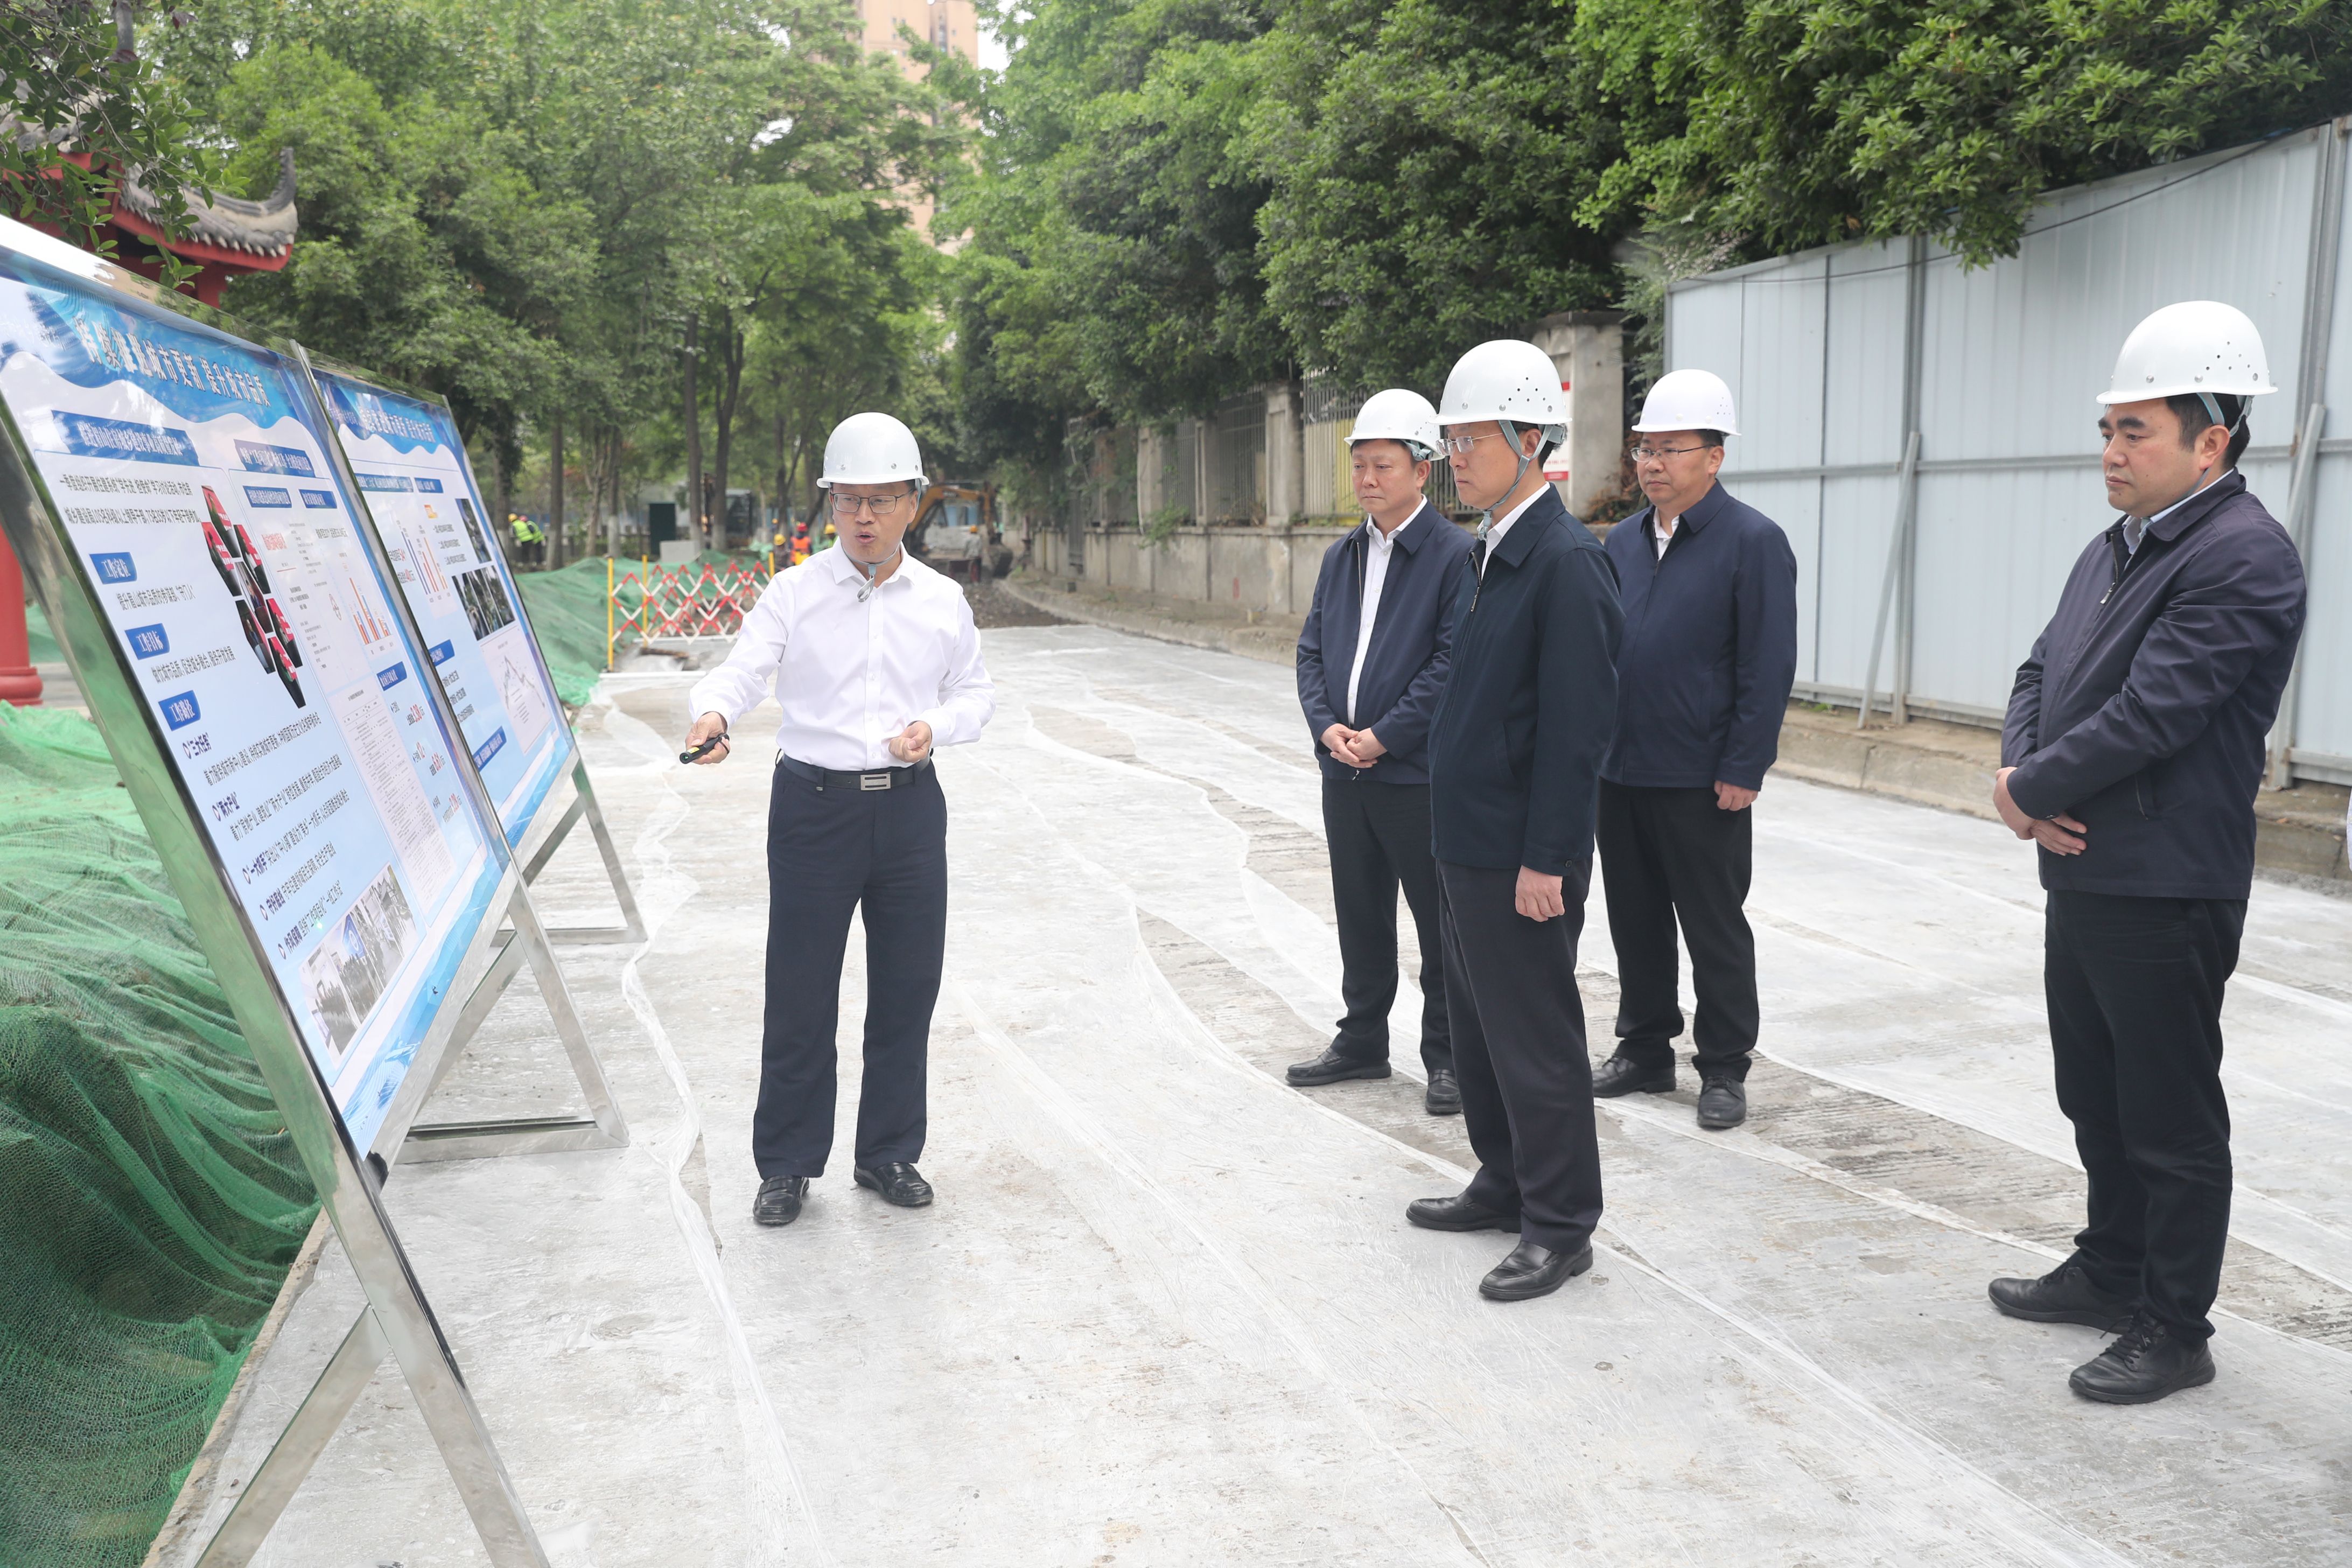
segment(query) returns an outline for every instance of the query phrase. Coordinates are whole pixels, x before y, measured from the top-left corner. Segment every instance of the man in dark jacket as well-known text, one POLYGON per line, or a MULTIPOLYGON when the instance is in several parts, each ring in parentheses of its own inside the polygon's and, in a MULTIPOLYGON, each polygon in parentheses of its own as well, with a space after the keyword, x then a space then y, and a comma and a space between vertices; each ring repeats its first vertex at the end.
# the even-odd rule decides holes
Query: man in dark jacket
POLYGON ((1521 1242, 1480 1284, 1486 1298, 1508 1301, 1545 1295, 1591 1267, 1601 1190, 1581 999, 1575 980, 1576 947, 1590 877, 1597 774, 1616 705, 1614 662, 1622 623, 1607 555, 1542 478, 1542 453, 1563 438, 1567 415, 1556 368, 1535 344, 1506 339, 1475 348, 1453 368, 1440 409, 1458 493, 1486 512, 1454 622, 1453 661, 1429 744, 1433 847, 1438 864, 1452 1033, 1466 1129, 1480 1168, 1461 1194, 1410 1204, 1407 1217, 1424 1228, 1517 1231, 1521 1242))
POLYGON ((1594 1073, 1596 1096, 1671 1092, 1676 1080, 1672 1041, 1685 1027, 1678 999, 1677 916, 1691 955, 1696 1006, 1692 1033, 1701 1086, 1696 1114, 1702 1128, 1729 1129, 1746 1119, 1744 1083, 1759 1027, 1753 936, 1743 911, 1752 869, 1752 806, 1773 760, 1796 667, 1795 556, 1778 524, 1725 492, 1716 479, 1736 416, 1729 387, 1709 372, 1686 368, 1664 374, 1650 390, 1636 431, 1637 478, 1652 506, 1612 528, 1606 545, 1617 574, 1625 616, 1616 721, 1599 790, 1598 841, 1621 989, 1615 1055, 1594 1073))
POLYGON ((1414 921, 1423 960, 1421 1053, 1426 1075, 1425 1109, 1432 1115, 1457 1114, 1461 1105, 1449 1039, 1424 745, 1448 665, 1454 592, 1467 570, 1468 542, 1456 526, 1423 499, 1440 435, 1434 409, 1417 393, 1392 388, 1366 400, 1349 437, 1353 481, 1368 520, 1328 550, 1297 647, 1299 699, 1318 753, 1346 1010, 1333 1042, 1318 1058, 1289 1068, 1288 1081, 1301 1087, 1389 1076, 1389 1015, 1398 990, 1396 907, 1400 881, 1414 921))
POLYGON ((2059 1104, 2073 1123, 2089 1185, 2088 1221, 2070 1258, 2044 1278, 1993 1280, 1992 1301, 2009 1316, 2122 1331, 2105 1352, 2072 1373, 2074 1393, 2105 1403, 2144 1404, 2215 1376, 2207 1343, 2228 1231, 2231 1173, 2220 1021, 2225 983, 2235 965, 2254 862, 2253 809, 2267 742, 2304 625, 2305 582, 2294 544, 2237 474, 2250 396, 2273 390, 2253 323, 2230 306, 2201 300, 2159 310, 2135 330, 2119 356, 2101 426, 2107 497, 2123 515, 2084 552, 2011 692, 1993 802, 2012 831, 2037 843, 2045 902, 2045 983, 2059 1104))

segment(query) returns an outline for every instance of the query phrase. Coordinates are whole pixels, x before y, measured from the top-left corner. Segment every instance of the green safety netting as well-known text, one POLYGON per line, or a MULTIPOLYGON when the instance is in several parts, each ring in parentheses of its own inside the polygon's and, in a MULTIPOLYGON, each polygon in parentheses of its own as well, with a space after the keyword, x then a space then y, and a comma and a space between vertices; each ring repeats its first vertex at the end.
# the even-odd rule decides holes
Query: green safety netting
POLYGON ((0 1568, 109 1568, 138 1564, 161 1525, 310 1225, 317 1205, 281 1121, 93 724, 77 713, 0 707, 0 1568))

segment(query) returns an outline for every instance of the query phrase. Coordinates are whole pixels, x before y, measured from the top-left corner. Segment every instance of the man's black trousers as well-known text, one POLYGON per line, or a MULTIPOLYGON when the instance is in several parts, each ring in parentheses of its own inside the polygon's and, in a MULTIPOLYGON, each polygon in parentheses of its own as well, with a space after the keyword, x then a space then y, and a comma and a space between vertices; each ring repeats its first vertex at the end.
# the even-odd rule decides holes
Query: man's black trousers
POLYGON ((866 937, 866 1007, 855 1163, 863 1166, 919 1159, 926 1136, 928 1036, 940 981, 946 919, 945 802, 933 767, 901 787, 879 791, 823 787, 780 766, 772 780, 768 852, 771 890, 761 1074, 751 1136, 760 1177, 822 1175, 834 1137, 840 977, 851 913, 861 909, 866 937))
POLYGON ((1754 939, 1743 909, 1751 880, 1753 809, 1723 811, 1712 788, 1656 788, 1600 782, 1596 832, 1621 989, 1617 1055, 1653 1068, 1674 1065, 1673 1041, 1685 1026, 1678 998, 1677 918, 1690 950, 1696 1005, 1692 1030, 1696 1067, 1702 1076, 1746 1079, 1759 1026, 1754 939))
POLYGON ((2045 983, 2059 1104, 2072 1122, 2089 1182, 2088 1221, 2073 1258, 2101 1289, 2137 1300, 2184 1337, 2200 1341, 2213 1332, 2208 1312, 2216 1296, 2226 1243, 2232 1183, 2229 1113, 2220 1075, 2223 1047, 2220 1018, 2225 984, 2237 962, 2246 901, 2162 899, 2054 890, 2046 895, 2045 983))
POLYGON ((1398 989, 1397 901, 1400 883, 1415 925, 1422 956, 1419 983, 1423 999, 1420 1049, 1425 1069, 1452 1069, 1436 870, 1431 848, 1430 790, 1427 784, 1389 784, 1367 779, 1338 779, 1324 777, 1322 799, 1342 965, 1343 1016, 1334 1047, 1350 1058, 1385 1061, 1390 1050, 1389 1016, 1398 989))
POLYGON ((1566 914, 1540 922, 1517 915, 1514 904, 1517 872, 1438 863, 1453 1047, 1468 1137, 1481 1164, 1464 1195, 1491 1209, 1521 1215, 1521 1239, 1558 1250, 1574 1250, 1588 1242, 1601 1215, 1601 1187, 1582 1002, 1575 980, 1576 950, 1591 875, 1590 859, 1571 864, 1562 880, 1566 914))

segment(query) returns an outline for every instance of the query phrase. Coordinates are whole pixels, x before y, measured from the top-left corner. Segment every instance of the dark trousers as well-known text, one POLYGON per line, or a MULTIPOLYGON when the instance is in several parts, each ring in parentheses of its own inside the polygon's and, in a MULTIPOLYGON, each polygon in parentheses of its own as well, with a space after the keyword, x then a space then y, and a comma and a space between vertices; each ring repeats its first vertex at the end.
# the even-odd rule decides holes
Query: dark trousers
POLYGON ((1467 1134, 1481 1163, 1465 1195, 1489 1208, 1520 1214, 1522 1239, 1558 1250, 1574 1250, 1588 1242, 1601 1214, 1602 1197, 1582 1003, 1575 980, 1576 950, 1591 875, 1590 859, 1571 865, 1562 881, 1566 914, 1540 922, 1518 915, 1513 907, 1517 872, 1438 863, 1453 1045, 1467 1134))
POLYGON ((1342 995, 1346 1009, 1334 1045, 1342 1055, 1364 1060, 1386 1060, 1390 1050, 1389 1020, 1398 988, 1397 902, 1400 884, 1415 925, 1423 960, 1418 980, 1423 998, 1420 1050, 1425 1069, 1452 1069, 1436 869, 1433 855, 1429 786, 1327 777, 1323 779, 1322 801, 1342 964, 1342 995))
POLYGON ((2232 1181, 2228 1110, 2220 1075, 2223 1047, 2220 1018, 2225 984, 2237 962, 2246 901, 2148 898, 2053 890, 2046 896, 2045 983, 2059 1104, 2072 1123, 2089 1181, 2088 1225, 2078 1236, 2074 1259, 2102 1289, 2136 1300, 2186 1338, 2208 1338, 2227 1237, 2232 1181))
POLYGON ((1701 1075, 1745 1080, 1759 1027, 1754 939, 1743 909, 1752 876, 1752 810, 1723 811, 1713 789, 1628 787, 1603 780, 1599 786, 1596 833, 1621 987, 1617 1055, 1653 1068, 1674 1063, 1672 1042, 1685 1027, 1678 996, 1677 921, 1690 950, 1696 1001, 1693 1063, 1701 1075))
POLYGON ((926 1137, 928 1035, 941 977, 947 904, 944 798, 933 768, 907 786, 885 791, 826 788, 778 766, 772 785, 768 853, 771 890, 761 1071, 751 1148, 761 1178, 822 1175, 834 1139, 840 977, 851 915, 861 908, 866 936, 867 996, 855 1163, 866 1166, 919 1159, 926 1137))

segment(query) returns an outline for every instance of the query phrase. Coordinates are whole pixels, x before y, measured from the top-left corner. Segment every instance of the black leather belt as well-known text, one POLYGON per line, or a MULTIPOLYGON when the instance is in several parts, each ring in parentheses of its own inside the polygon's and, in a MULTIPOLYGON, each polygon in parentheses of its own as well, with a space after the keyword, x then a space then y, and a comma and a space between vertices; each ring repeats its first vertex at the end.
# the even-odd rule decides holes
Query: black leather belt
POLYGON ((933 766, 930 757, 912 765, 864 772, 844 772, 819 768, 779 752, 776 765, 814 784, 819 790, 835 789, 863 792, 882 791, 912 785, 933 766))

